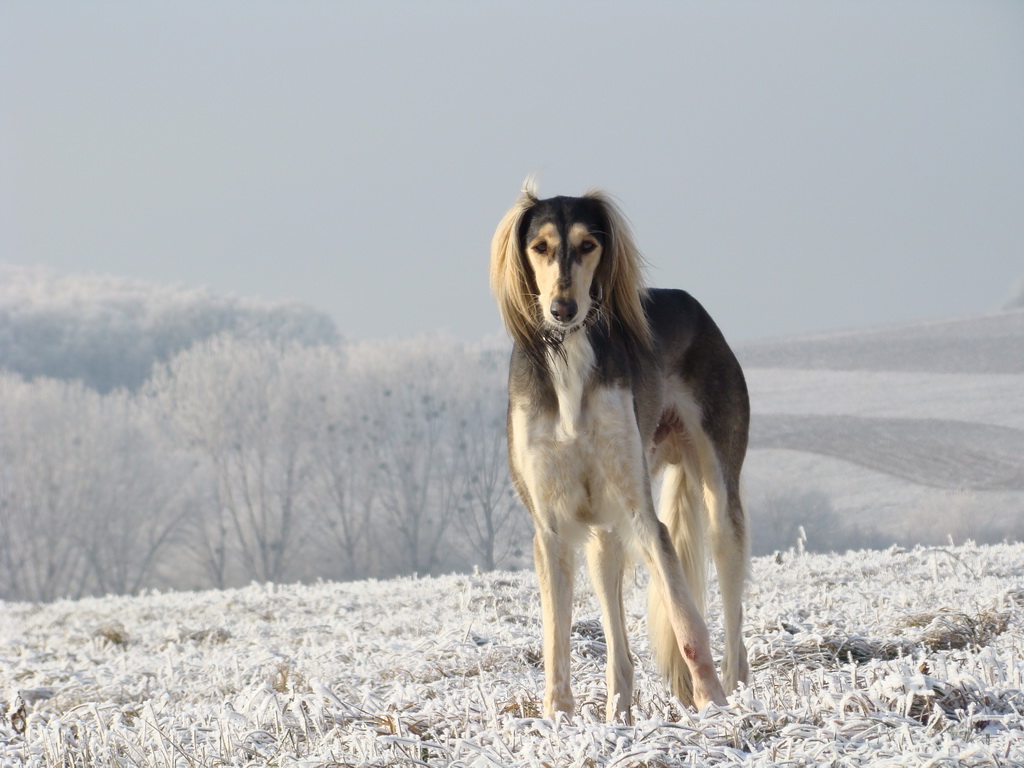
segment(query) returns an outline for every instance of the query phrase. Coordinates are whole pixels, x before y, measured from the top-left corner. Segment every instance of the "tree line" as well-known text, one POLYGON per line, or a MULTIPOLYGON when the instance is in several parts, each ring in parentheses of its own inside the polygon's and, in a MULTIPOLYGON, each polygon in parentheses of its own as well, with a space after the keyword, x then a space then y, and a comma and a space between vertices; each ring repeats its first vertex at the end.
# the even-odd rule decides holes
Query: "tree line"
POLYGON ((225 333, 202 341, 157 367, 142 387, 101 392, 78 381, 0 375, 0 599, 41 600, 105 593, 133 593, 146 588, 222 588, 257 581, 344 579, 520 565, 530 526, 509 485, 504 430, 507 350, 472 347, 437 337, 348 345, 245 338, 225 333))
POLYGON ((149 378, 154 362, 165 363, 197 342, 226 332, 240 338, 335 344, 341 339, 329 315, 295 302, 270 302, 216 293, 208 289, 158 285, 119 277, 71 275, 44 268, 17 267, 0 263, 0 367, 33 378, 79 379, 90 388, 106 393, 120 387, 136 390, 149 378))

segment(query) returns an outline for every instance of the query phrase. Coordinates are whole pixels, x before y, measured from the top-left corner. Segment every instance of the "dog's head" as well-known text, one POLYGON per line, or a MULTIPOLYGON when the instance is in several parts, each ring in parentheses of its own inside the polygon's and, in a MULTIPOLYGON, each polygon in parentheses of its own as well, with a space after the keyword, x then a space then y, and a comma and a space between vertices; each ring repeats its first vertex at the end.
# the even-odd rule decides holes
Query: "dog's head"
POLYGON ((500 222, 491 244, 491 283, 504 321, 515 342, 529 351, 545 343, 557 342, 586 324, 598 321, 608 322, 641 346, 649 345, 650 333, 642 305, 642 260, 623 216, 605 195, 592 191, 581 197, 556 197, 540 200, 528 181, 515 204, 500 222))

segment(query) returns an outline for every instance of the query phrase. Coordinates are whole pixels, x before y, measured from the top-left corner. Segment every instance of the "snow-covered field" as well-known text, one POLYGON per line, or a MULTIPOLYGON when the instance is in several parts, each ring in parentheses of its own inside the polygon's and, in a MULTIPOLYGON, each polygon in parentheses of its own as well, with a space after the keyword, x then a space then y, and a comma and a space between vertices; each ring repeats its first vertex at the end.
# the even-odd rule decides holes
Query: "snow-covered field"
MULTIPOLYGON (((752 406, 751 447, 744 470, 753 527, 774 524, 764 500, 773 496, 794 502, 801 491, 820 494, 849 527, 869 533, 864 539, 852 533, 844 540, 854 546, 946 540, 1024 538, 1024 360, 1024 311, 1018 310, 974 317, 858 330, 806 338, 757 343, 739 348, 749 386, 752 406)), ((815 540, 814 522, 808 520, 810 542, 815 540)))
MULTIPOLYGON (((653 670, 646 642, 642 572, 629 592, 627 608, 638 673, 633 725, 602 723, 605 649, 590 587, 578 589, 573 640, 573 671, 579 711, 571 722, 540 719, 539 611, 533 574, 514 572, 317 585, 263 586, 220 592, 150 594, 45 604, 0 604, 0 766, 406 766, 901 765, 1024 765, 1024 545, 968 546, 817 556, 791 552, 754 560, 745 633, 754 670, 750 686, 732 695, 728 710, 684 711, 672 702, 653 670)), ((721 629, 712 598, 712 631, 720 648, 721 629)))

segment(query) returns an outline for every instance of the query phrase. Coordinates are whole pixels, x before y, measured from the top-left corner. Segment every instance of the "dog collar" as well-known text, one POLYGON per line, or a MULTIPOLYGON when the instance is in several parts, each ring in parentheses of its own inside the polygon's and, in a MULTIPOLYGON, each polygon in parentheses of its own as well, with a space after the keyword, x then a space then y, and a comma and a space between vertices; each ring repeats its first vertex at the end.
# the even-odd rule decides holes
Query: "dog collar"
POLYGON ((601 306, 598 300, 594 299, 587 316, 582 323, 567 330, 545 327, 540 333, 540 337, 543 343, 549 346, 556 347, 560 346, 570 336, 580 331, 594 326, 599 320, 601 313, 601 306))

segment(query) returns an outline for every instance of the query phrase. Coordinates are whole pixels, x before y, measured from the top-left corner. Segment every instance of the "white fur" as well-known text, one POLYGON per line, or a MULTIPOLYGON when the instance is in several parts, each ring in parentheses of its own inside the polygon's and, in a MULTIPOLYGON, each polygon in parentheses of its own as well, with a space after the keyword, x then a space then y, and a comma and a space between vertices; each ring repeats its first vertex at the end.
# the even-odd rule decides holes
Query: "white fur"
POLYGON ((593 349, 585 333, 576 332, 570 335, 561 346, 564 357, 551 349, 548 353, 548 360, 559 405, 559 427, 557 438, 565 443, 577 437, 578 425, 583 407, 584 388, 593 371, 595 360, 593 349))
POLYGON ((630 392, 624 389, 599 387, 586 389, 593 372, 593 351, 584 334, 575 334, 582 340, 566 344, 566 360, 559 358, 554 376, 559 407, 557 418, 528 415, 528 410, 513 403, 511 414, 512 439, 512 460, 518 469, 531 496, 534 509, 542 510, 548 524, 584 535, 588 528, 596 526, 612 529, 629 528, 629 519, 644 504, 643 495, 649 492, 645 477, 646 470, 630 392))

